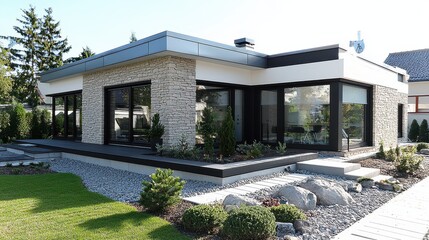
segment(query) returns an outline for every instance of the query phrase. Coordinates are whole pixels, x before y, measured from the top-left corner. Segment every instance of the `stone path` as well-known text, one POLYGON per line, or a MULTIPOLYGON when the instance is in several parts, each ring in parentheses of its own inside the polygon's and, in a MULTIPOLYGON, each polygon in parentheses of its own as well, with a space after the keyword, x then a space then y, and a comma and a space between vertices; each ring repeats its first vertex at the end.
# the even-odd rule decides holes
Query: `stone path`
POLYGON ((422 240, 427 233, 429 229, 429 177, 428 177, 393 199, 342 232, 333 239, 336 240, 415 240, 422 240))
POLYGON ((204 194, 191 197, 183 198, 185 200, 193 203, 200 204, 206 204, 215 202, 219 202, 223 201, 226 196, 230 194, 243 195, 255 192, 265 188, 269 188, 278 185, 289 184, 306 180, 310 175, 298 174, 290 174, 288 175, 282 176, 268 179, 252 183, 247 184, 237 187, 229 188, 221 190, 214 192, 204 194))

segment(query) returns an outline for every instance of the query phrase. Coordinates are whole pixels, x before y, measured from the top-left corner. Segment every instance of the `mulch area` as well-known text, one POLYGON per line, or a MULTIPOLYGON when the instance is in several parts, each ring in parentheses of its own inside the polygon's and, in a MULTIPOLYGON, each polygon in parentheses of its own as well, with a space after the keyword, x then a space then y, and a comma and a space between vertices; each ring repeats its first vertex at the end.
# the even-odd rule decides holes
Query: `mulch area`
POLYGON ((416 183, 429 176, 429 157, 425 156, 420 169, 412 175, 404 173, 397 172, 393 162, 388 161, 380 159, 374 159, 372 158, 360 161, 362 167, 378 168, 381 170, 381 174, 385 175, 389 175, 395 178, 401 182, 404 186, 404 191, 416 183))
POLYGON ((0 175, 30 175, 41 174, 54 173, 54 171, 53 171, 48 168, 40 166, 35 165, 31 165, 29 166, 25 166, 5 167, 0 167, 0 175))

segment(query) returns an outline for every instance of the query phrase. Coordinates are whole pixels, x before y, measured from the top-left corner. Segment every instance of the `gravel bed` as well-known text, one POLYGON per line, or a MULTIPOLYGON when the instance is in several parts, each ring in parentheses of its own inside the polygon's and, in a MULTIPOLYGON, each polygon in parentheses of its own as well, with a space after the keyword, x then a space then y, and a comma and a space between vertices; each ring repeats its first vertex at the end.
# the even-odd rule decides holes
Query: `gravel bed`
MULTIPOLYGON (((112 199, 124 202, 134 202, 139 200, 142 187, 142 181, 150 179, 148 175, 140 174, 92 164, 70 159, 55 159, 50 162, 52 170, 57 172, 72 173, 81 177, 84 184, 90 191, 99 193, 112 199)), ((249 183, 283 175, 287 175, 289 173, 277 173, 269 175, 261 176, 239 181, 234 183, 223 186, 208 182, 203 181, 187 180, 182 193, 183 198, 201 194, 238 186, 249 183)))

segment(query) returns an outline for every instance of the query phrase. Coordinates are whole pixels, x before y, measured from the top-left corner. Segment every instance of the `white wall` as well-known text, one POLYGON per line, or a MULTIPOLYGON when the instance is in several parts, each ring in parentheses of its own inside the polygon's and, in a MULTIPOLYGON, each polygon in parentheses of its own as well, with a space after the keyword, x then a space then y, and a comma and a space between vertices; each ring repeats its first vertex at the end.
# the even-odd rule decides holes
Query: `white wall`
MULTIPOLYGON (((370 62, 351 55, 344 55, 344 78, 355 81, 369 84, 374 85, 378 85, 396 89, 402 93, 408 93, 408 83, 398 82, 398 73, 370 62)), ((398 71, 405 72, 399 68, 398 71)))
POLYGON ((429 81, 424 81, 426 82, 410 82, 408 83, 409 87, 409 91, 408 92, 410 96, 415 95, 429 95, 429 81))
POLYGON ((83 78, 82 74, 81 76, 77 76, 66 78, 61 79, 49 82, 49 83, 39 83, 38 85, 39 89, 44 96, 57 93, 68 92, 73 91, 82 90, 83 78))
POLYGON ((202 80, 213 81, 225 83, 247 85, 251 85, 252 74, 252 70, 220 64, 200 60, 196 60, 196 80, 202 80))

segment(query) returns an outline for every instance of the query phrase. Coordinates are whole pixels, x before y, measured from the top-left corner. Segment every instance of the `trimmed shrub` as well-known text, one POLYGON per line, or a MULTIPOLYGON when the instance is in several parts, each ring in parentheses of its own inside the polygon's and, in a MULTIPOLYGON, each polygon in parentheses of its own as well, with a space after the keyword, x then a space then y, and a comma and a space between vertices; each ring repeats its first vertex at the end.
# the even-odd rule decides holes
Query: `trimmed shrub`
POLYGON ((419 142, 429 142, 428 124, 428 123, 426 119, 424 119, 421 124, 419 128, 419 134, 418 138, 419 142))
POLYGON ((199 131, 202 135, 204 142, 204 152, 207 156, 207 158, 211 158, 213 156, 214 150, 214 139, 216 131, 213 112, 210 108, 206 107, 203 111, 202 114, 202 120, 199 124, 199 131))
POLYGON ((386 158, 386 154, 384 150, 384 146, 383 142, 380 142, 379 150, 376 154, 376 158, 380 159, 384 159, 386 158))
POLYGON ((51 134, 52 122, 51 113, 47 110, 45 109, 41 111, 40 120, 40 128, 41 138, 44 139, 48 138, 51 134))
POLYGON ((197 205, 186 210, 183 215, 182 220, 183 225, 185 229, 195 232, 200 233, 204 233, 208 234, 217 232, 222 226, 228 215, 221 205, 197 205))
POLYGON ((232 239, 237 240, 262 239, 266 239, 275 236, 276 230, 276 225, 275 218, 268 208, 263 207, 259 206, 240 206, 242 207, 232 210, 227 218, 224 223, 223 230, 223 234, 232 239))
POLYGON ((246 142, 243 144, 239 144, 237 147, 237 151, 238 153, 246 155, 247 160, 248 159, 252 159, 256 158, 261 157, 270 149, 269 146, 267 146, 255 140, 254 141, 252 144, 247 144, 246 142))
POLYGON ((5 143, 6 142, 8 142, 9 138, 8 140, 7 130, 9 129, 10 125, 10 114, 5 111, 0 111, 0 134, 1 138, 0 140, 5 143))
POLYGON ((420 152, 420 150, 429 148, 429 144, 425 143, 418 143, 416 149, 417 147, 417 152, 420 152))
POLYGON ((232 110, 230 106, 228 106, 227 114, 226 114, 225 118, 222 123, 220 133, 219 131, 220 141, 220 153, 224 156, 231 156, 235 151, 235 147, 236 143, 234 125, 234 120, 232 116, 232 110))
POLYGON ((150 175, 152 181, 143 181, 143 190, 141 193, 140 203, 145 207, 151 212, 158 212, 162 211, 167 207, 172 205, 176 203, 180 200, 179 196, 184 187, 185 181, 180 180, 180 178, 172 176, 173 172, 171 169, 157 169, 156 172, 150 175))
POLYGON ((414 119, 411 124, 410 129, 408 136, 408 137, 412 142, 416 142, 417 141, 420 129, 419 125, 416 119, 414 119))
POLYGON ((396 160, 397 156, 397 154, 393 148, 390 148, 387 152, 385 158, 387 161, 391 161, 392 162, 396 160))
POLYGON ((421 164, 424 159, 422 156, 418 156, 414 155, 414 152, 403 152, 401 156, 399 157, 395 163, 395 166, 398 172, 403 173, 413 174, 419 169, 421 164))
POLYGON ((29 122, 27 119, 27 115, 24 108, 22 104, 15 104, 11 107, 10 114, 10 127, 8 133, 10 137, 10 140, 19 139, 23 139, 27 137, 29 133, 30 128, 29 126, 29 122))
POLYGON ((296 219, 297 220, 305 220, 308 218, 307 217, 300 209, 293 205, 285 204, 281 204, 283 205, 275 206, 270 208, 271 211, 274 215, 277 222, 285 222, 294 223, 296 219))

